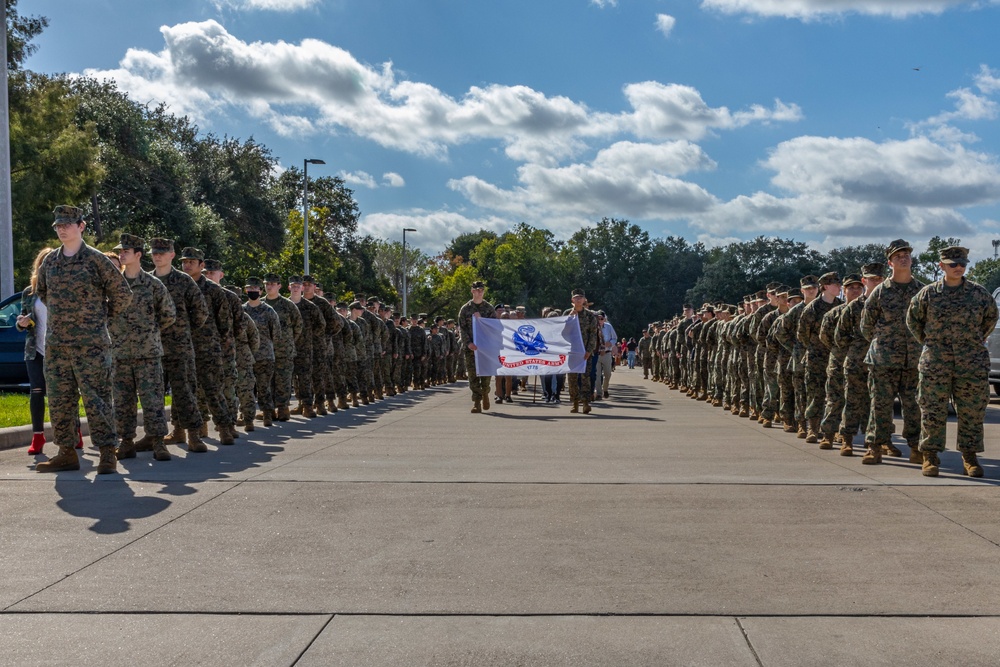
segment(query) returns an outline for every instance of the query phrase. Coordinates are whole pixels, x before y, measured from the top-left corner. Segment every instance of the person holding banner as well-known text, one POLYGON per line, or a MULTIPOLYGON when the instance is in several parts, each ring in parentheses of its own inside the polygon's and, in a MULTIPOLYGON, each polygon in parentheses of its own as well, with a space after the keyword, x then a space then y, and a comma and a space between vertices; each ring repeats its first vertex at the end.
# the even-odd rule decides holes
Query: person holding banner
POLYGON ((477 347, 474 341, 473 332, 473 318, 497 318, 496 311, 492 305, 484 301, 485 284, 481 281, 474 281, 471 287, 472 299, 462 306, 459 312, 458 319, 462 344, 464 346, 468 378, 474 404, 471 413, 478 413, 489 409, 490 376, 480 376, 476 375, 475 351, 477 347))
POLYGON ((579 413, 581 401, 583 414, 590 414, 591 380, 590 372, 593 362, 593 356, 596 352, 599 344, 599 324, 597 315, 585 307, 587 300, 584 290, 577 288, 572 291, 571 298, 573 307, 566 311, 566 315, 573 315, 577 317, 581 335, 584 345, 584 358, 586 365, 585 372, 568 374, 569 393, 572 403, 571 413, 579 413))

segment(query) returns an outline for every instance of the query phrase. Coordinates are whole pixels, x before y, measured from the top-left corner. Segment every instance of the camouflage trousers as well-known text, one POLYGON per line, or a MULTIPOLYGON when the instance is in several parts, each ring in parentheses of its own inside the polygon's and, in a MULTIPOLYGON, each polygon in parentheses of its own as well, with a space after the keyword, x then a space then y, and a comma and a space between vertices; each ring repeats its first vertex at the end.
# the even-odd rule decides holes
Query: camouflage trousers
POLYGON ((804 422, 806 418, 806 408, 808 403, 806 389, 806 381, 805 368, 794 368, 792 375, 793 396, 794 410, 794 417, 797 422, 804 422))
POLYGON ((829 355, 816 351, 811 350, 807 352, 805 373, 806 399, 805 418, 809 420, 822 418, 826 399, 826 383, 827 375, 826 370, 829 355))
POLYGON ((235 351, 224 355, 223 362, 223 389, 226 400, 234 419, 238 413, 239 398, 237 388, 239 372, 236 357, 235 351))
POLYGON ((291 399, 292 387, 294 372, 294 359, 286 356, 276 356, 274 363, 274 369, 272 386, 273 388, 273 400, 276 407, 284 407, 289 405, 291 399))
POLYGON ((388 389, 393 388, 392 371, 391 373, 392 361, 392 353, 386 353, 378 360, 380 369, 380 378, 381 382, 378 387, 388 389))
POLYGON ((867 426, 870 410, 870 397, 868 381, 868 367, 862 361, 847 359, 843 367, 844 391, 845 398, 840 433, 846 438, 852 438, 860 432, 867 432, 867 426))
POLYGON ((370 352, 362 367, 365 374, 365 384, 369 393, 373 392, 377 386, 376 371, 376 355, 372 352, 370 352))
POLYGON ((399 386, 405 389, 409 387, 412 381, 412 358, 401 358, 401 364, 399 386))
POLYGON ((843 364, 844 354, 836 351, 831 351, 826 370, 827 377, 825 388, 826 398, 821 425, 821 431, 828 434, 838 432, 841 424, 845 402, 845 382, 843 370, 843 364))
POLYGON ((367 357, 360 357, 356 363, 356 378, 357 390, 359 394, 366 395, 372 390, 372 386, 371 382, 372 372, 370 366, 370 359, 367 357))
POLYGON ((762 411, 765 398, 765 385, 763 368, 764 364, 764 355, 759 346, 750 348, 750 365, 749 369, 751 386, 751 404, 758 414, 762 411))
POLYGON ((952 359, 942 358, 927 359, 926 347, 919 364, 919 380, 918 401, 921 413, 920 451, 944 451, 949 398, 953 401, 957 417, 957 449, 961 452, 983 453, 984 449, 984 423, 989 402, 989 383, 985 363, 981 372, 970 372, 952 359))
POLYGON ((738 349, 736 356, 737 390, 735 398, 741 408, 750 408, 750 393, 751 392, 749 375, 749 368, 747 356, 747 351, 744 346, 738 349))
POLYGON ((761 413, 764 418, 768 420, 773 420, 778 412, 780 401, 780 390, 777 371, 778 356, 776 352, 767 351, 765 355, 762 371, 763 398, 761 406, 761 413))
MULTIPOLYGON (((217 426, 232 426, 235 422, 224 394, 223 379, 224 371, 222 358, 213 354, 200 354, 196 351, 197 389, 200 401, 207 404, 217 426)), ((209 412, 202 411, 203 416, 209 412)))
POLYGON ((256 381, 255 374, 255 364, 252 353, 248 347, 244 346, 243 350, 238 351, 236 391, 239 402, 239 408, 242 414, 252 416, 256 413, 257 406, 254 391, 256 381))
POLYGON ((459 352, 454 351, 448 356, 447 365, 447 380, 454 383, 457 379, 457 368, 459 352))
POLYGON ((380 348, 374 351, 370 359, 369 368, 371 372, 371 376, 369 379, 369 386, 372 391, 378 390, 380 393, 384 385, 384 381, 382 375, 382 366, 381 364, 382 356, 380 348))
POLYGON ((344 368, 345 390, 352 394, 358 393, 359 391, 358 377, 359 373, 358 362, 355 360, 344 360, 344 368))
POLYGON ((593 355, 586 360, 586 371, 582 373, 568 373, 566 383, 571 401, 575 403, 579 401, 585 402, 589 402, 592 390, 591 387, 590 372, 594 362, 593 355))
POLYGON ((784 424, 791 424, 796 421, 795 410, 795 398, 794 373, 791 367, 791 358, 789 354, 779 354, 777 362, 777 381, 779 392, 778 411, 784 424))
POLYGON ((893 399, 898 395, 901 402, 904 423, 902 435, 906 442, 916 446, 919 440, 920 428, 920 415, 916 397, 918 378, 918 372, 916 368, 872 366, 869 375, 869 389, 871 397, 870 412, 866 442, 881 446, 890 443, 893 426, 893 399))
POLYGON ((123 439, 134 439, 137 429, 137 398, 142 403, 144 433, 151 436, 165 436, 168 432, 164 401, 163 368, 159 357, 139 359, 119 359, 115 364, 113 389, 116 424, 118 436, 123 439))
POLYGON ((110 350, 102 346, 89 346, 85 347, 48 345, 44 360, 44 375, 55 444, 60 447, 74 447, 78 439, 77 431, 78 405, 82 396, 90 430, 90 435, 93 445, 100 447, 117 445, 112 384, 112 360, 110 350))
POLYGON ((261 410, 275 410, 274 394, 272 388, 273 379, 275 371, 275 362, 272 360, 258 360, 254 364, 254 375, 256 391, 256 400, 257 404, 261 410))
POLYGON ((346 398, 349 391, 346 380, 347 361, 345 352, 341 349, 334 347, 334 351, 329 358, 330 375, 332 379, 334 395, 340 398, 346 398))
POLYGON ((312 356, 311 355, 298 355, 294 358, 293 367, 293 375, 296 397, 299 403, 306 405, 312 405, 314 398, 314 394, 312 380, 312 356))
POLYGON ((483 397, 489 395, 491 382, 491 376, 480 376, 476 374, 475 356, 474 351, 467 349, 465 353, 466 366, 469 384, 472 395, 473 401, 477 402, 481 401, 483 397))
POLYGON ((325 351, 317 353, 314 349, 311 365, 311 382, 314 394, 314 399, 316 406, 323 402, 328 398, 335 396, 335 391, 333 377, 330 371, 329 354, 325 351))
POLYGON ((204 420, 198 404, 195 388, 197 384, 195 363, 192 350, 192 355, 179 357, 163 356, 162 362, 166 383, 170 389, 172 402, 171 421, 186 430, 200 428, 204 420))

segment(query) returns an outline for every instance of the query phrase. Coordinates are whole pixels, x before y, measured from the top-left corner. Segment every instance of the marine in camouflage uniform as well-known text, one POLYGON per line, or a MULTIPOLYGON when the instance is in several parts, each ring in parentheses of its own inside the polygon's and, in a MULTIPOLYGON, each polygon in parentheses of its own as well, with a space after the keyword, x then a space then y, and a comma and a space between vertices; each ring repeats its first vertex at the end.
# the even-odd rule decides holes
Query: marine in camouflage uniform
POLYGON ((385 396, 396 396, 396 384, 394 380, 395 366, 398 362, 399 356, 395 322, 389 317, 391 309, 380 303, 378 307, 378 315, 384 325, 387 335, 383 343, 382 373, 385 386, 385 396))
POLYGON ((761 414, 761 425, 766 428, 771 428, 774 422, 780 420, 779 409, 780 398, 779 367, 783 357, 783 348, 772 334, 777 319, 788 310, 788 296, 790 288, 783 285, 775 285, 773 289, 768 292, 769 296, 773 293, 772 308, 764 315, 758 326, 758 338, 764 346, 764 362, 762 367, 763 377, 763 398, 761 414))
MULTIPOLYGON (((237 387, 239 380, 239 375, 237 358, 238 354, 237 347, 239 339, 244 338, 242 312, 242 300, 238 294, 224 288, 222 293, 227 302, 231 321, 231 326, 227 334, 220 336, 220 341, 222 349, 222 360, 224 373, 222 378, 223 392, 234 420, 238 418, 240 411, 239 405, 240 399, 237 387)), ((222 287, 222 282, 224 275, 222 264, 219 260, 211 259, 205 259, 203 273, 206 278, 222 287)), ((207 407, 203 402, 202 410, 203 414, 207 407)))
POLYGON ((834 339, 838 346, 846 350, 843 365, 845 396, 840 432, 843 439, 841 454, 847 456, 853 455, 854 440, 858 433, 866 431, 870 410, 870 395, 868 385, 869 370, 865 360, 870 342, 861 334, 860 324, 865 298, 883 279, 884 265, 880 263, 870 263, 862 267, 862 280, 865 286, 866 294, 847 304, 835 328, 834 339))
MULTIPOLYGON (((237 379, 235 388, 242 416, 241 422, 246 432, 254 431, 254 419, 258 407, 255 395, 255 386, 256 382, 255 369, 256 362, 255 355, 260 345, 260 335, 255 322, 243 308, 241 299, 240 315, 241 319, 241 330, 236 336, 235 347, 236 355, 237 379)), ((226 286, 227 290, 237 296, 241 293, 240 288, 233 286, 226 286)))
POLYGON ((163 353, 160 331, 172 325, 176 318, 175 306, 165 286, 156 278, 142 271, 140 261, 145 252, 145 240, 132 234, 122 234, 117 248, 123 267, 123 273, 132 293, 132 302, 128 308, 119 312, 109 323, 114 365, 114 399, 117 431, 121 441, 115 454, 119 460, 136 457, 135 441, 137 422, 137 398, 143 405, 143 426, 156 460, 165 461, 171 458, 162 440, 168 433, 164 402, 163 370, 161 360, 163 353))
MULTIPOLYGON (((823 317, 842 302, 833 294, 840 291, 840 277, 832 272, 819 277, 821 295, 805 307, 800 318, 796 337, 806 350, 806 362, 805 375, 807 403, 805 413, 807 424, 807 442, 814 443, 821 441, 821 421, 826 400, 827 365, 829 360, 830 350, 820 337, 820 330, 823 317)), ((822 431, 823 437, 822 448, 832 448, 832 435, 822 431)))
POLYGON ((805 369, 805 348, 798 339, 797 334, 800 317, 809 303, 816 298, 819 288, 818 277, 811 275, 807 275, 800 279, 800 290, 803 300, 790 307, 788 312, 781 319, 774 335, 790 354, 791 382, 792 391, 781 408, 784 423, 788 425, 786 418, 790 415, 796 426, 797 436, 802 439, 807 438, 805 411, 807 403, 806 398, 805 369))
POLYGON ((225 290, 201 274, 204 267, 204 254, 199 248, 187 247, 181 252, 182 268, 195 282, 204 295, 209 315, 204 324, 192 332, 196 363, 198 392, 202 392, 209 406, 219 433, 220 445, 233 445, 235 438, 235 417, 231 412, 224 393, 223 379, 224 369, 222 343, 232 332, 233 318, 225 290))
POLYGON ((483 300, 485 285, 482 281, 474 281, 471 286, 472 298, 461 307, 457 319, 459 328, 461 332, 461 341, 466 359, 466 366, 473 403, 472 413, 479 413, 485 409, 489 409, 490 376, 480 376, 476 375, 475 354, 476 346, 473 333, 473 321, 474 317, 497 318, 496 310, 492 305, 483 300))
POLYGON ((78 403, 82 395, 91 431, 91 441, 101 449, 98 473, 114 473, 117 468, 115 454, 116 434, 111 381, 112 363, 107 322, 129 307, 132 297, 126 280, 107 257, 84 242, 82 236, 85 225, 81 209, 64 205, 56 207, 54 226, 63 245, 45 257, 38 271, 36 293, 48 310, 48 324, 46 333, 44 373, 55 442, 59 449, 58 454, 48 461, 35 464, 38 472, 55 472, 80 469, 76 452, 78 403))
POLYGON ((392 368, 392 381, 396 388, 397 393, 405 393, 407 384, 404 378, 406 367, 409 362, 410 351, 409 346, 409 333, 399 312, 391 312, 390 317, 394 325, 393 332, 395 340, 394 344, 395 356, 392 368))
POLYGON ((457 361, 460 355, 460 349, 458 339, 456 332, 456 324, 454 319, 447 319, 443 333, 447 340, 449 348, 447 363, 447 381, 453 383, 457 381, 457 361))
POLYGON ((302 297, 303 286, 302 278, 296 274, 287 278, 290 294, 289 298, 298 309, 302 320, 302 331, 295 343, 294 372, 295 392, 299 405, 290 413, 300 414, 308 418, 317 417, 314 407, 314 398, 313 371, 315 366, 314 350, 317 345, 325 347, 325 325, 318 307, 302 297))
POLYGON ((585 372, 568 374, 567 381, 572 407, 570 412, 575 413, 580 412, 582 403, 582 412, 587 415, 591 411, 589 400, 591 395, 590 376, 590 369, 594 363, 594 358, 600 346, 600 325, 596 314, 585 307, 587 299, 584 290, 578 288, 572 291, 571 296, 573 307, 564 312, 565 315, 575 315, 578 319, 585 357, 585 372))
POLYGON ((322 341, 317 340, 313 350, 313 369, 312 382, 315 395, 314 399, 317 415, 324 415, 337 412, 337 379, 334 370, 334 360, 335 354, 334 339, 339 337, 344 319, 338 315, 332 305, 324 297, 317 295, 315 279, 310 275, 303 275, 303 298, 319 308, 324 324, 324 333, 322 341))
POLYGON ((433 321, 431 325, 430 333, 428 336, 428 343, 430 351, 430 376, 432 385, 438 385, 442 383, 442 373, 446 355, 444 338, 440 333, 439 325, 437 321, 433 321))
POLYGON ((349 356, 349 348, 353 343, 353 335, 348 324, 348 318, 346 304, 342 308, 335 306, 335 312, 340 329, 332 338, 333 355, 331 361, 331 372, 334 378, 338 409, 346 409, 350 407, 347 402, 351 391, 348 384, 348 376, 349 370, 354 368, 349 356))
MULTIPOLYGON (((820 430, 823 434, 820 448, 832 448, 834 441, 842 439, 840 429, 846 401, 846 387, 844 371, 844 363, 850 345, 837 339, 836 329, 851 303, 862 295, 864 289, 861 274, 850 274, 843 280, 843 291, 845 302, 838 305, 825 315, 820 325, 820 339, 830 350, 827 367, 826 392, 826 400, 820 430)), ((841 455, 852 454, 842 445, 841 455)))
POLYGON ((998 322, 998 306, 986 288, 964 277, 969 251, 956 245, 940 250, 940 267, 944 274, 941 279, 921 289, 910 303, 906 318, 907 326, 917 341, 923 345, 919 361, 919 388, 918 399, 921 411, 920 450, 922 454, 922 474, 936 477, 940 463, 938 454, 945 449, 948 399, 953 399, 957 418, 957 448, 962 454, 965 475, 982 478, 984 472, 976 455, 984 451, 984 422, 989 401, 990 354, 984 343, 998 322))
POLYGON ((899 396, 903 414, 903 437, 911 448, 911 462, 922 463, 922 456, 919 451, 920 415, 916 398, 920 345, 906 326, 906 314, 910 301, 924 285, 910 273, 912 247, 902 238, 890 243, 885 253, 892 270, 892 276, 875 288, 865 301, 860 324, 862 333, 871 343, 865 359, 870 368, 869 387, 871 403, 866 443, 869 447, 861 461, 866 464, 880 464, 883 449, 896 457, 902 453, 890 443, 893 429, 893 404, 895 396, 899 396))
POLYGON ((374 312, 379 302, 378 297, 370 297, 365 301, 363 295, 359 293, 359 302, 366 308, 362 314, 362 318, 368 325, 368 331, 366 335, 368 362, 365 368, 367 378, 369 401, 382 399, 384 382, 382 376, 383 341, 387 338, 387 334, 384 323, 374 312))
POLYGON ((345 389, 351 401, 351 407, 358 407, 358 366, 357 341, 361 334, 360 328, 356 323, 346 302, 341 301, 336 304, 337 313, 345 318, 345 326, 341 333, 341 339, 344 346, 344 353, 342 365, 344 370, 345 389))
MULTIPOLYGON (((192 335, 193 331, 203 326, 209 315, 207 303, 198 285, 185 273, 171 266, 175 255, 173 239, 153 238, 150 242, 150 254, 155 267, 152 273, 166 288, 174 304, 176 315, 174 323, 160 331, 163 352, 162 363, 166 383, 169 387, 172 399, 171 416, 173 431, 163 440, 167 444, 187 442, 188 451, 196 453, 208 452, 207 447, 200 439, 200 431, 204 421, 197 399, 197 373, 192 335)), ((137 451, 149 450, 152 446, 152 439, 145 437, 135 444, 137 451)))
POLYGON ((301 315, 297 306, 288 299, 280 295, 281 277, 274 273, 267 273, 264 278, 267 296, 264 302, 278 314, 280 325, 280 337, 274 340, 275 364, 273 379, 273 394, 276 414, 275 419, 279 421, 287 421, 290 417, 289 403, 291 399, 294 370, 294 362, 296 354, 295 344, 302 334, 303 325, 301 315))
POLYGON ((413 322, 409 328, 411 352, 413 356, 412 363, 413 389, 424 389, 427 385, 427 379, 424 370, 428 352, 426 338, 426 334, 419 316, 413 322))
MULTIPOLYGON (((369 353, 371 346, 367 340, 370 335, 370 328, 363 315, 365 308, 359 301, 354 301, 349 305, 350 321, 355 326, 353 342, 356 360, 354 369, 355 383, 355 396, 360 396, 364 405, 370 404, 370 386, 368 382, 371 374, 367 367, 369 363, 369 353)), ((353 398, 353 405, 357 407, 357 400, 353 398)))
POLYGON ((256 402, 262 413, 261 417, 265 426, 271 426, 276 416, 272 385, 275 368, 275 341, 280 340, 281 328, 279 317, 272 307, 261 301, 263 282, 259 277, 249 277, 246 282, 245 290, 249 301, 243 305, 243 310, 255 324, 258 337, 258 345, 253 354, 253 366, 256 394, 256 402))

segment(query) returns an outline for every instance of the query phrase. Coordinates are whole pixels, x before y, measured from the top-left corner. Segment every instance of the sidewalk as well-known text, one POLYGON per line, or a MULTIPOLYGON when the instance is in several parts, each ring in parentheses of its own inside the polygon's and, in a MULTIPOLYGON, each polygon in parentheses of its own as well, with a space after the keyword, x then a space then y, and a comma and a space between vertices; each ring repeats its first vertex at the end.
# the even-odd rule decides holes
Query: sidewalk
POLYGON ((0 589, 0 643, 12 665, 678 665, 995 665, 1000 654, 1000 604, 994 591, 1000 581, 1000 467, 997 462, 1000 410, 989 408, 984 480, 964 478, 956 451, 942 456, 942 477, 929 480, 903 458, 872 467, 690 399, 625 369, 614 372, 610 399, 598 403, 592 416, 568 414, 569 406, 525 402, 524 395, 480 415, 470 415, 471 398, 465 383, 401 395, 370 406, 259 430, 228 447, 197 455, 172 446, 173 461, 154 463, 148 453, 120 464, 121 475, 95 476, 96 452, 88 447, 82 471, 45 476, 32 471, 33 458, 20 449, 0 452, 0 501, 3 510, 5 579, 0 589))

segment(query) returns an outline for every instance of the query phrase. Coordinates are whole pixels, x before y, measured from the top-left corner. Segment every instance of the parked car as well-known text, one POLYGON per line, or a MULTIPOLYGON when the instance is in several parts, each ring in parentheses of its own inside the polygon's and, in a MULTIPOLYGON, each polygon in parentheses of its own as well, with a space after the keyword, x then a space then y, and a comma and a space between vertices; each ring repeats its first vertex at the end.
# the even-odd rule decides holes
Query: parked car
MULTIPOLYGON (((997 326, 987 340, 987 345, 990 352, 991 364, 989 376, 991 384, 996 394, 1000 397, 1000 321, 997 326)), ((999 307, 1000 305, 1000 288, 994 291, 993 296, 999 307)))
POLYGON ((27 384, 28 380, 26 366, 24 360, 25 332, 18 331, 15 325, 17 317, 20 313, 21 303, 21 292, 0 301, 0 384, 5 386, 27 384))

